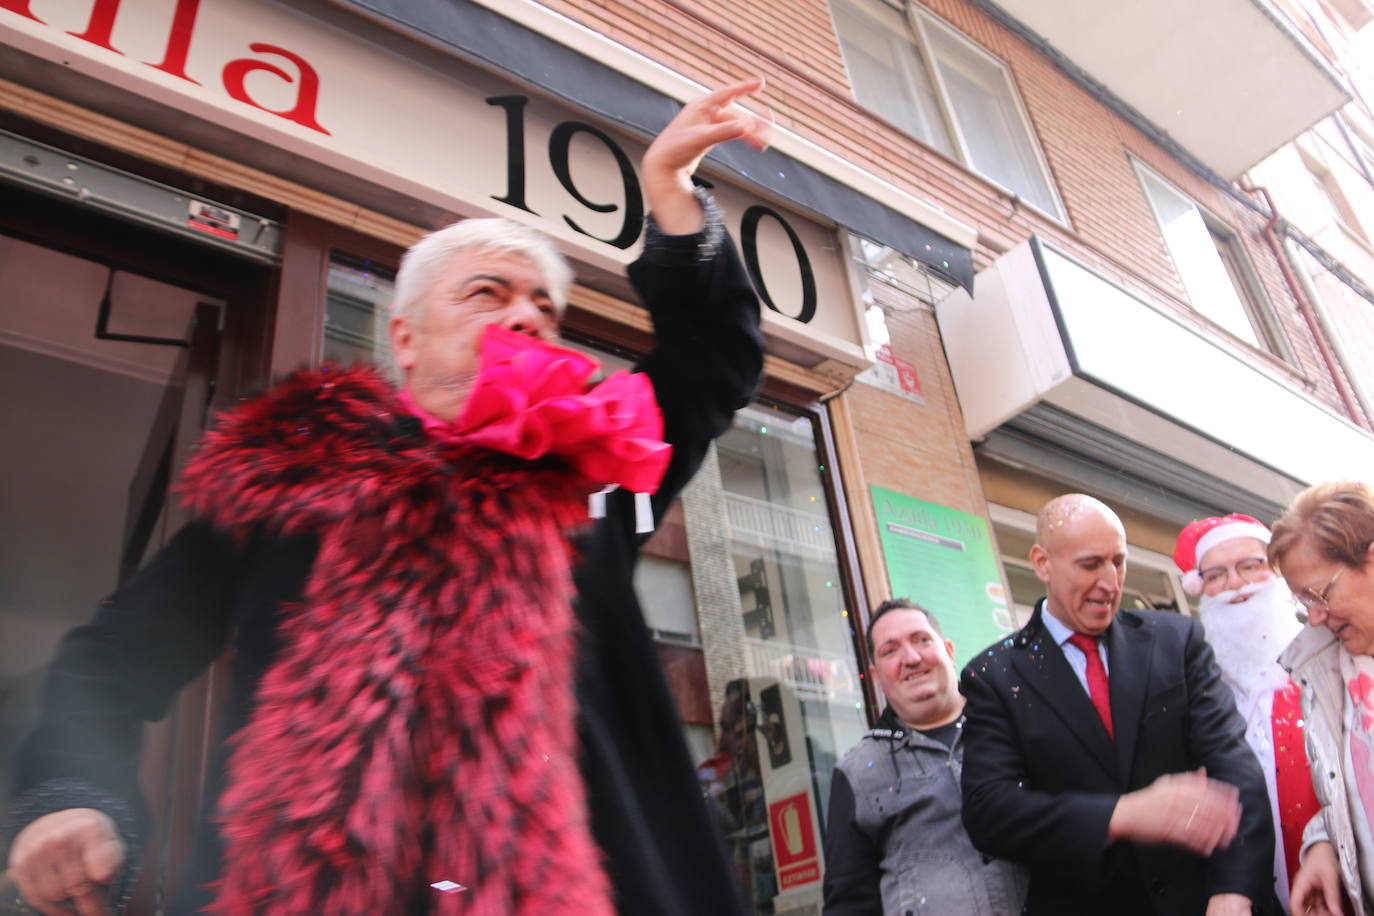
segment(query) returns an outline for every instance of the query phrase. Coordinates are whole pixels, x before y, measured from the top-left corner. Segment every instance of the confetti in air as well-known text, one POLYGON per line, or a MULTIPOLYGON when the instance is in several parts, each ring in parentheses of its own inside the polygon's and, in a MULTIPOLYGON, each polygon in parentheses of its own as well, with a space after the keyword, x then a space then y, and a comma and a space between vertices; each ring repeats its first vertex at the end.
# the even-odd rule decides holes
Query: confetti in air
POLYGON ((467 890, 466 886, 447 880, 442 880, 429 885, 435 889, 445 893, 454 893, 467 890))

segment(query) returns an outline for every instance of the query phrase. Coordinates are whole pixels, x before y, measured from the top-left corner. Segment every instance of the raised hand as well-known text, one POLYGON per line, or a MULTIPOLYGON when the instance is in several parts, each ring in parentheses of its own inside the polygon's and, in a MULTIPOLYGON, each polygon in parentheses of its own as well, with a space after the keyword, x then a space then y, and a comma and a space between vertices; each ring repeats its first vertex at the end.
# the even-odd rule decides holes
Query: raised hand
POLYGON ((732 105, 739 99, 760 91, 764 85, 762 77, 752 77, 717 89, 686 104, 652 142, 642 160, 642 182, 647 201, 660 228, 667 234, 686 234, 699 231, 705 219, 692 193, 691 177, 705 154, 719 143, 740 139, 759 150, 766 148, 772 129, 771 122, 732 105))

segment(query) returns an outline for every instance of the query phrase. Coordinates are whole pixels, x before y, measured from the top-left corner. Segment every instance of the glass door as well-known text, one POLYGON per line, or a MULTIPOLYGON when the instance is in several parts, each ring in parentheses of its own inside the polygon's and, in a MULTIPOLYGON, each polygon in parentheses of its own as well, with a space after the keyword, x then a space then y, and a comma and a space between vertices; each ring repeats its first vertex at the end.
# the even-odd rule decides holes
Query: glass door
MULTIPOLYGON (((167 498, 168 486, 199 436, 212 398, 227 399, 263 380, 269 269, 85 210, 0 185, 0 391, 0 427, 10 431, 0 441, 0 674, 0 783, 12 784, 12 750, 32 728, 38 714, 44 671, 63 633, 90 620, 99 602, 161 546, 182 520, 167 498)), ((189 689, 169 719, 148 727, 142 778, 146 798, 166 830, 149 844, 136 912, 152 912, 163 876, 174 874, 198 809, 199 781, 213 699, 212 675, 189 689)), ((8 809, 9 791, 0 794, 0 817, 8 809)))

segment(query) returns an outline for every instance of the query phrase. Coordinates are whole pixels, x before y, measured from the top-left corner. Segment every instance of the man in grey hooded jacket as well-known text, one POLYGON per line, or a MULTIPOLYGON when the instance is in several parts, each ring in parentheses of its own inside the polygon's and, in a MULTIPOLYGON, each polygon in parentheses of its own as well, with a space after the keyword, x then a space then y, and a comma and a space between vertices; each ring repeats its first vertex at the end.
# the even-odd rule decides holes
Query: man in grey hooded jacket
POLYGON ((953 642, 944 638, 936 618, 911 600, 898 598, 879 604, 868 626, 871 672, 889 703, 878 723, 837 765, 831 788, 826 849, 825 916, 953 914, 989 916, 1020 912, 1027 885, 1026 873, 1020 866, 987 857, 974 848, 963 827, 961 816, 962 733, 964 700, 958 691, 953 642))

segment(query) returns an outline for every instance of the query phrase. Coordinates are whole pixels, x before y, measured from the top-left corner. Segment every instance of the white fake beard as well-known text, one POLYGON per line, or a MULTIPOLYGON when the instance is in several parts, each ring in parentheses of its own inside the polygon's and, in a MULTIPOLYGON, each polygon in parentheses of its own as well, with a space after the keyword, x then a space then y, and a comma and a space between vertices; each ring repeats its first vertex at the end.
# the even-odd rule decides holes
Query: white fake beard
POLYGON ((1283 578, 1275 577, 1269 580, 1200 599, 1200 611, 1206 634, 1223 674, 1244 693, 1271 692, 1284 686, 1289 676, 1276 662, 1279 655, 1304 627, 1295 616, 1297 605, 1283 578), (1250 594, 1249 600, 1232 604, 1231 599, 1244 594, 1250 594))

